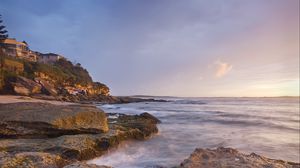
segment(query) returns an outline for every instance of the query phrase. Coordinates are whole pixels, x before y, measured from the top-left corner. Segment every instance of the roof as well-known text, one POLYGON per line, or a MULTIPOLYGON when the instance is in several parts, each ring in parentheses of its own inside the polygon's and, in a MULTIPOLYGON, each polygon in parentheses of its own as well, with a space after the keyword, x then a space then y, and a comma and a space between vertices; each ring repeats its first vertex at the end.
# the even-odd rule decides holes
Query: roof
POLYGON ((1 40, 1 43, 8 44, 20 45, 27 46, 27 43, 17 41, 16 39, 12 38, 9 38, 1 40))
POLYGON ((42 56, 53 57, 61 57, 63 56, 53 53, 48 53, 44 54, 40 54, 40 56, 41 56, 44 57, 42 56))

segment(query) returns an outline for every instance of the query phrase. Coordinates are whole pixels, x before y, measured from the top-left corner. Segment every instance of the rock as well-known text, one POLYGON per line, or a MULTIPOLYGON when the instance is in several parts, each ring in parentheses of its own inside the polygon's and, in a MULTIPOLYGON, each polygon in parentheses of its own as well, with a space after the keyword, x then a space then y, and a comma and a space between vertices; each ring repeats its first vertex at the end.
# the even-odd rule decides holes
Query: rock
POLYGON ((146 112, 141 114, 140 115, 140 116, 146 119, 151 121, 152 122, 156 124, 161 123, 161 121, 152 115, 146 112))
POLYGON ((41 85, 37 83, 32 80, 28 79, 24 77, 18 76, 16 79, 16 81, 11 83, 12 86, 14 91, 16 94, 28 96, 29 95, 41 93, 41 85))
POLYGON ((84 163, 80 162, 76 163, 74 163, 70 165, 65 166, 64 168, 111 168, 113 167, 101 165, 89 164, 84 163))
POLYGON ((148 99, 144 98, 131 97, 125 96, 119 96, 114 98, 116 99, 114 103, 131 103, 146 102, 167 102, 166 100, 158 99, 146 98, 148 99))
POLYGON ((43 152, 20 152, 20 153, 9 155, 3 155, 2 153, 2 156, 0 160, 0 166, 3 168, 14 168, 18 167, 19 168, 35 168, 40 167, 47 168, 60 167, 68 162, 66 162, 66 161, 59 156, 43 152))
POLYGON ((98 95, 109 96, 110 89, 109 91, 109 89, 106 85, 99 82, 93 82, 92 86, 88 89, 87 88, 87 92, 91 95, 98 95))
POLYGON ((266 168, 299 168, 300 164, 298 163, 286 162, 286 161, 270 159, 253 153, 249 155, 243 154, 234 149, 230 148, 225 148, 221 147, 213 150, 209 149, 204 149, 198 148, 191 154, 189 158, 183 161, 179 167, 180 168, 213 168, 211 167, 218 168, 228 167, 235 168, 245 167, 250 168, 255 168, 259 167, 266 168))
POLYGON ((168 101, 160 99, 148 99, 132 97, 124 96, 112 96, 98 95, 96 96, 88 96, 88 100, 94 101, 98 103, 101 102, 101 103, 116 104, 132 103, 145 102, 168 102, 168 101))
POLYGON ((47 103, 31 103, 22 103, 0 104, 0 119, 1 117, 0 126, 0 137, 18 138, 22 137, 25 138, 52 137, 56 137, 62 135, 66 135, 84 133, 96 133, 107 132, 108 130, 107 120, 104 112, 97 108, 92 106, 74 105, 55 105, 47 103))
POLYGON ((55 96, 57 95, 57 91, 54 86, 55 85, 53 85, 45 80, 38 78, 34 79, 40 83, 42 87, 42 91, 43 93, 48 95, 55 96))
POLYGON ((30 90, 22 85, 17 83, 13 83, 12 86, 13 84, 13 89, 16 94, 23 95, 27 96, 31 94, 30 90))
MULTIPOLYGON (((159 131, 152 117, 151 118, 146 114, 129 116, 131 115, 119 114, 109 121, 115 121, 110 123, 108 132, 95 133, 99 131, 97 131, 88 133, 83 131, 75 134, 67 135, 70 132, 60 132, 60 136, 50 136, 46 136, 53 131, 48 128, 48 134, 45 132, 43 125, 37 122, 32 123, 29 127, 27 121, 36 121, 38 120, 42 123, 52 123, 51 128, 57 127, 61 126, 55 122, 50 122, 58 118, 64 118, 66 113, 72 116, 77 116, 76 114, 83 110, 88 117, 90 111, 95 112, 95 107, 81 105, 65 106, 61 106, 55 105, 51 106, 43 103, 28 104, 24 103, 13 104, 7 105, 0 104, 0 118, 4 119, 0 129, 1 138, 0 136, 0 167, 9 167, 8 165, 12 165, 11 167, 43 167, 60 168, 65 166, 68 168, 76 167, 96 166, 94 165, 87 165, 77 161, 82 161, 94 158, 102 155, 112 148, 116 147, 123 141, 132 139, 137 140, 143 140, 148 138, 159 131), (14 134, 18 136, 16 133, 22 133, 29 137, 21 139, 15 138, 8 138, 7 134, 14 134), (26 121, 20 125, 16 124, 11 124, 9 120, 18 121, 26 121), (32 133, 36 136, 31 136, 25 133, 32 133), (37 131, 40 126, 41 132, 37 131), (13 109, 11 112, 9 109, 13 109), (47 112, 45 113, 45 108, 47 112)), ((91 126, 97 127, 97 124, 91 123, 91 126)), ((94 121, 98 117, 93 116, 94 121)), ((83 123, 80 128, 86 126, 83 123)), ((90 124, 83 120, 85 124, 90 124)), ((98 113, 103 112, 99 109, 98 113)), ((64 127, 69 128, 67 124, 64 127)), ((80 116, 77 120, 81 120, 80 116)), ((57 122, 60 123, 65 123, 65 122, 57 122)), ((67 123, 70 121, 66 120, 67 123)))
MULTIPOLYGON (((157 133, 159 131, 158 130, 156 126, 157 122, 155 121, 159 119, 156 119, 153 115, 152 117, 154 118, 146 117, 144 116, 148 114, 146 114, 136 115, 130 115, 118 114, 118 116, 116 119, 115 117, 111 118, 109 117, 108 119, 110 124, 110 128, 115 129, 125 130, 134 129, 135 133, 135 135, 134 135, 136 139, 146 139, 152 136, 153 133, 157 133)), ((149 113, 148 115, 152 116, 149 113)))

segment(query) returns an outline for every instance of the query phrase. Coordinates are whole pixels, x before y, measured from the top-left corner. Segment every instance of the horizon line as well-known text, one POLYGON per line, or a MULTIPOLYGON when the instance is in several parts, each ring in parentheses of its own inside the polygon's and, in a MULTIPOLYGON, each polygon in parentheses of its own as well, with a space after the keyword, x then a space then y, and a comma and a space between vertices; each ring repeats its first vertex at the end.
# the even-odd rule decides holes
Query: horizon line
MULTIPOLYGON (((126 96, 132 97, 169 97, 186 98, 300 98, 300 95, 296 96, 168 96, 170 95, 165 96, 159 95, 160 96, 156 95, 128 95, 126 96)), ((123 95, 125 96, 127 95, 123 95)), ((121 95, 120 97, 122 97, 121 95)))

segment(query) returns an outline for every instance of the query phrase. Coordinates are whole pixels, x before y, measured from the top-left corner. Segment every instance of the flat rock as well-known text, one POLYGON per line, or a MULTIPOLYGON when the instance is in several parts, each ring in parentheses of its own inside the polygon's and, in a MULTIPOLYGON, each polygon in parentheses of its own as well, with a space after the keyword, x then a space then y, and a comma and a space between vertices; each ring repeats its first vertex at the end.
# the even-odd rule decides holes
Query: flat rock
MULTIPOLYGON (((97 165, 87 165, 80 161, 82 161, 98 157, 104 154, 109 150, 118 146, 122 142, 126 140, 143 140, 148 138, 158 132, 153 116, 148 116, 151 114, 136 115, 112 114, 115 117, 108 116, 109 129, 107 132, 99 133, 83 133, 71 135, 62 135, 58 137, 50 138, 46 137, 42 138, 0 138, 0 167, 12 168, 17 167, 30 167, 61 168, 65 166, 67 168, 95 167, 97 165)), ((2 118, 8 118, 17 120, 20 116, 11 117, 8 115, 4 115, 0 112, 2 118)), ((32 110, 31 106, 26 109, 30 112, 32 110)), ((74 106, 78 108, 72 110, 76 111, 80 107, 74 106)), ((32 119, 28 116, 23 118, 32 119)), ((21 109, 26 112, 23 106, 21 109)), ((65 107, 57 106, 62 109, 65 107)), ((14 128, 13 124, 10 128, 14 128)), ((0 106, 1 111, 3 106, 0 106)), ((10 113, 14 115, 16 113, 10 113)), ((42 118, 47 116, 43 116, 42 118)))
POLYGON ((0 152, 0 166, 3 168, 40 168, 38 167, 47 168, 60 167, 66 163, 67 162, 60 157, 60 156, 48 153, 42 152, 21 152, 14 155, 12 155, 2 152, 0 152))
POLYGON ((62 135, 76 134, 83 133, 99 133, 108 131, 107 119, 105 113, 101 110, 97 108, 92 106, 76 105, 55 105, 48 103, 37 103, 21 102, 23 103, 18 103, 0 104, 0 138, 31 138, 52 137, 56 137, 62 135))
POLYGON ((230 148, 225 148, 221 147, 216 149, 204 149, 198 148, 191 154, 189 158, 183 161, 179 167, 180 168, 236 168, 259 168, 257 167, 264 168, 299 168, 300 164, 298 163, 286 162, 286 161, 270 159, 253 153, 249 155, 243 154, 234 149, 230 148))
POLYGON ((113 167, 101 165, 89 164, 84 163, 80 162, 76 163, 74 163, 66 166, 63 168, 111 168, 113 167))

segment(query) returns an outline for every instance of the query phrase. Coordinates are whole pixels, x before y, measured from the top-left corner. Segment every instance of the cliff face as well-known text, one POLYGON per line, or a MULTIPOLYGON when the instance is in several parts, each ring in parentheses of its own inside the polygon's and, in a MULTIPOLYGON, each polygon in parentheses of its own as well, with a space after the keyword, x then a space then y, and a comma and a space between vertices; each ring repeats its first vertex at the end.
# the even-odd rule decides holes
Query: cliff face
POLYGON ((86 97, 105 96, 109 96, 109 89, 106 85, 99 82, 94 82, 90 76, 87 70, 83 68, 79 63, 75 65, 69 61, 65 59, 61 59, 56 62, 52 64, 46 64, 35 62, 31 62, 24 60, 2 55, 0 54, 1 58, 0 61, 0 65, 1 69, 0 74, 0 93, 26 95, 44 94, 46 95, 66 97, 73 96, 82 96, 86 97))

